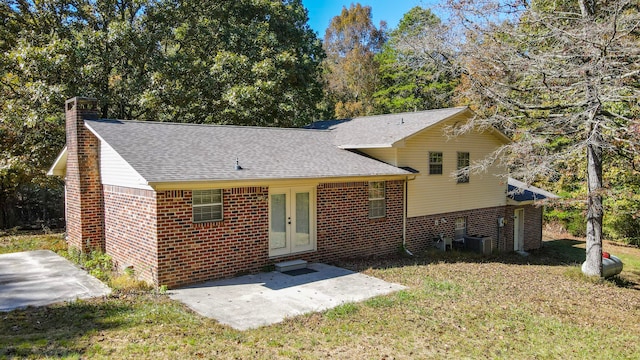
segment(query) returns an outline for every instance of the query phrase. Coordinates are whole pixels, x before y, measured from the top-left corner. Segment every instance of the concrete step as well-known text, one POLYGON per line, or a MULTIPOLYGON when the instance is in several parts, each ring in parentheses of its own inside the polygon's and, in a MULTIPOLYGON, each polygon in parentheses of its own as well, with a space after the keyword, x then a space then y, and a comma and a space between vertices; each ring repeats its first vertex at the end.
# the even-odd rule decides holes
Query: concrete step
POLYGON ((276 271, 283 272, 294 270, 303 269, 307 267, 307 261, 301 260, 290 260, 292 261, 288 261, 275 264, 275 267, 276 271))

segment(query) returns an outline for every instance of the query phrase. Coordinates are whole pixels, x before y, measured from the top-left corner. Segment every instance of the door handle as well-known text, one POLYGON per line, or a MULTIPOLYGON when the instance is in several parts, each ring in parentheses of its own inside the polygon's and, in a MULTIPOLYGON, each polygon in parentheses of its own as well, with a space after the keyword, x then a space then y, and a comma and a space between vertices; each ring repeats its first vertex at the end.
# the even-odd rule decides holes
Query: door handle
POLYGON ((291 224, 291 219, 292 218, 288 217, 288 224, 291 224))

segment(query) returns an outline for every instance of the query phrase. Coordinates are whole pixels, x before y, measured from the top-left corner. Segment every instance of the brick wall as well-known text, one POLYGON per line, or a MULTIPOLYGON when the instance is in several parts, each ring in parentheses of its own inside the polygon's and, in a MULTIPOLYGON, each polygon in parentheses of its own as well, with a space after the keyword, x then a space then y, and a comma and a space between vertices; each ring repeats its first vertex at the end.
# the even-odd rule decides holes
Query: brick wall
POLYGON ((433 238, 443 233, 445 237, 454 237, 455 225, 455 218, 463 217, 467 218, 467 235, 474 235, 491 236, 498 251, 514 251, 513 232, 514 210, 522 208, 525 213, 525 231, 524 250, 539 249, 542 245, 542 220, 543 208, 532 205, 523 206, 511 206, 487 208, 410 218, 407 219, 407 245, 410 250, 418 252, 425 250, 433 245, 433 238), (502 229, 497 227, 497 220, 500 216, 505 218, 505 225, 502 229))
POLYGON ((114 264, 121 270, 125 267, 132 266, 136 276, 151 283, 157 283, 157 254, 156 231, 156 202, 155 193, 150 190, 135 189, 108 185, 104 185, 105 240, 105 251, 114 259, 114 264))
POLYGON ((80 249, 84 252, 94 249, 104 250, 104 236, 102 187, 100 182, 99 165, 99 141, 84 125, 84 119, 96 119, 98 115, 97 110, 97 103, 96 99, 78 98, 73 98, 66 101, 66 132, 67 158, 66 189, 66 222, 67 238, 70 246, 80 249))
MULTIPOLYGON (((314 262, 331 262, 341 258, 380 256, 397 252, 402 242, 403 181, 388 181, 386 185, 386 217, 379 219, 368 219, 368 182, 334 183, 320 184, 317 188, 317 251, 270 258, 268 247, 268 187, 255 187, 223 189, 223 222, 192 223, 192 194, 191 190, 163 191, 154 195, 151 191, 105 186, 105 203, 107 250, 120 265, 133 265, 139 277, 173 287, 260 271, 267 265, 292 259, 303 259, 314 262), (154 253, 157 244, 157 259, 154 253), (154 222, 158 230, 155 234, 154 222)), ((467 218, 467 234, 489 235, 498 240, 497 218, 506 216, 506 226, 500 230, 499 250, 513 250, 513 210, 517 207, 495 207, 408 219, 408 246, 411 251, 421 251, 432 245, 432 238, 441 232, 448 236, 454 236, 455 218, 463 217, 467 218)), ((541 209, 525 205, 526 249, 539 247, 541 236, 541 209)))
POLYGON ((223 222, 192 223, 192 190, 164 191, 157 193, 158 255, 158 283, 172 287, 200 282, 212 279, 235 276, 241 273, 259 271, 268 263, 268 187, 248 187, 250 188, 223 189, 223 222))
POLYGON ((462 217, 467 218, 467 235, 492 236, 495 245, 499 251, 504 251, 506 246, 505 233, 505 228, 499 229, 497 225, 497 218, 505 216, 505 207, 501 206, 440 214, 427 216, 413 217, 407 219, 407 246, 411 251, 416 252, 424 251, 433 245, 433 238, 438 236, 442 233, 445 237, 449 237, 453 238, 455 233, 455 223, 456 219, 462 217))
POLYGON ((361 182, 326 184, 319 184, 317 191, 317 219, 318 249, 316 257, 320 261, 331 261, 339 258, 377 256, 390 254, 398 251, 402 243, 403 207, 403 181, 386 181, 386 217, 378 219, 369 219, 368 192, 368 182, 361 182))
POLYGON ((192 190, 164 191, 157 193, 157 220, 158 272, 156 283, 173 287, 246 273, 261 271, 265 266, 292 259, 303 259, 309 261, 334 261, 339 258, 384 255, 397 251, 402 241, 402 213, 403 181, 391 181, 386 183, 387 217, 379 219, 368 219, 368 182, 322 184, 317 187, 317 251, 270 258, 268 246, 269 239, 268 214, 268 187, 256 187, 223 189, 223 222, 192 223, 192 190))
POLYGON ((540 248, 542 245, 542 231, 543 207, 537 207, 533 205, 513 206, 511 205, 506 207, 506 215, 507 223, 505 224, 506 240, 505 248, 509 251, 513 251, 514 247, 514 238, 513 234, 514 224, 514 211, 517 209, 524 209, 524 250, 531 250, 540 248))

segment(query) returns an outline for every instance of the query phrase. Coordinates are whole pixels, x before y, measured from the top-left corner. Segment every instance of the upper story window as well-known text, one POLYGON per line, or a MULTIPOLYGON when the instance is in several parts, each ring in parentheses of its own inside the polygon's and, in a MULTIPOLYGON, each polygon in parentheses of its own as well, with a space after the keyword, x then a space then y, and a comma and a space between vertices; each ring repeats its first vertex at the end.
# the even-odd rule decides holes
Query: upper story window
POLYGON ((469 152, 457 152, 457 183, 469 183, 469 173, 470 157, 469 152))
POLYGON ((441 152, 429 152, 429 174, 432 175, 441 175, 443 172, 443 153, 441 152))
POLYGON ((376 182, 369 182, 369 218, 380 218, 386 216, 385 186, 385 181, 378 181, 376 182))
POLYGON ((194 190, 192 199, 193 219, 194 222, 202 222, 219 221, 223 220, 223 212, 222 189, 212 189, 210 190, 194 190))

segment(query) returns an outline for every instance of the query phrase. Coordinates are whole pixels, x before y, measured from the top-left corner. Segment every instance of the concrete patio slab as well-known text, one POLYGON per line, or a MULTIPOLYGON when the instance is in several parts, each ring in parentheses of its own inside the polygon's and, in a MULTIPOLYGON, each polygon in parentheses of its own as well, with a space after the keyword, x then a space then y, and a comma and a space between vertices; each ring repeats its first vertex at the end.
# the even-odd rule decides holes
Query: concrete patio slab
POLYGON ((112 291, 103 283, 75 266, 71 262, 49 250, 34 251, 4 254, 0 255, 0 311, 9 311, 30 306, 41 306, 59 302, 103 296, 108 294, 112 291))
POLYGON ((244 330, 280 322, 287 318, 307 313, 326 310, 345 303, 361 301, 376 296, 390 293, 406 288, 401 285, 387 282, 373 277, 325 264, 313 263, 307 267, 315 272, 293 276, 278 272, 263 273, 210 282, 173 290, 169 292, 171 298, 182 302, 201 315, 215 319, 238 330, 244 330))

